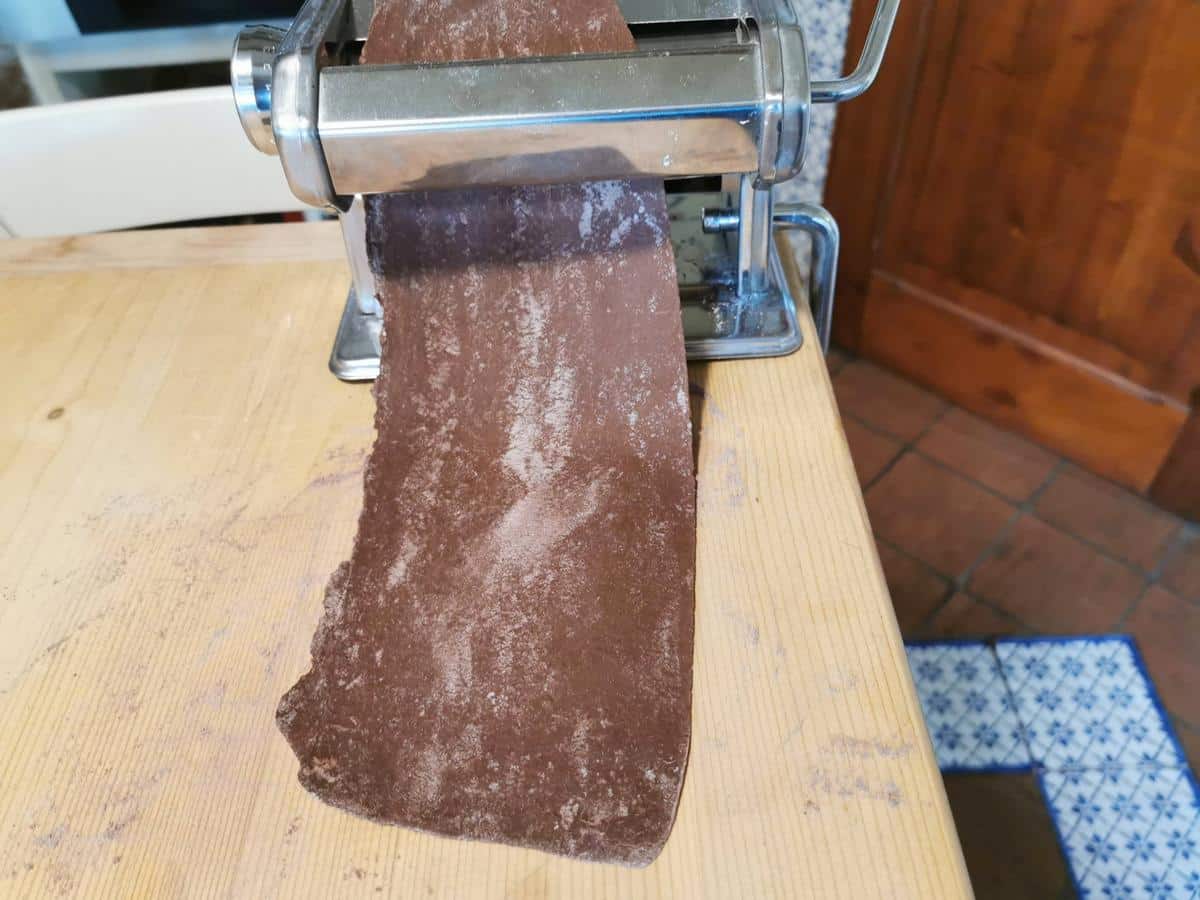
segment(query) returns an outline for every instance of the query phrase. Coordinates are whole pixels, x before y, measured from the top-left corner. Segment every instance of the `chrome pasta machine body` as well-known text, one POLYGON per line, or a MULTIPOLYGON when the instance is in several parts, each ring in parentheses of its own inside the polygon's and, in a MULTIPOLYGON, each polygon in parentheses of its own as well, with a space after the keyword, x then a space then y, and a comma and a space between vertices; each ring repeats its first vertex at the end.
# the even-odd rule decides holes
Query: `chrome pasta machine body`
POLYGON ((838 246, 837 226, 819 205, 774 203, 772 187, 794 177, 802 166, 812 104, 842 102, 866 91, 878 71, 900 0, 879 0, 861 59, 851 75, 831 81, 810 81, 804 33, 789 0, 618 0, 638 47, 627 53, 473 61, 434 65, 370 65, 357 62, 373 11, 373 0, 307 0, 286 32, 263 25, 243 29, 234 48, 231 70, 235 101, 244 129, 256 149, 279 156, 292 191, 305 202, 338 211, 354 278, 330 360, 334 373, 347 380, 367 380, 378 374, 381 313, 366 252, 364 194, 653 176, 666 179, 688 358, 705 359, 783 355, 798 349, 803 336, 772 234, 779 229, 801 229, 813 238, 809 296, 821 343, 828 343, 838 246))

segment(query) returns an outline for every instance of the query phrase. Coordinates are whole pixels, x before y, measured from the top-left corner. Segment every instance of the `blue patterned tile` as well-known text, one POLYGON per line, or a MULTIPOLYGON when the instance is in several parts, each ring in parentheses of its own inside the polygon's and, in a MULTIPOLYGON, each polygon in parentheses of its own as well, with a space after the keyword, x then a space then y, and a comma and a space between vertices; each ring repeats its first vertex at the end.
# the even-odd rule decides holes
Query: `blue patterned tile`
POLYGON ((977 728, 982 711, 1003 705, 995 697, 1012 698, 1004 728, 1028 741, 1028 752, 1049 806, 1081 898, 1200 898, 1200 789, 1187 767, 1131 640, 1123 636, 1055 639, 1007 639, 996 643, 994 655, 982 644, 928 644, 909 647, 909 659, 942 768, 982 768, 999 765, 985 754, 972 753, 964 736, 977 728), (985 663, 995 664, 999 683, 985 663))
POLYGON ((907 646, 908 659, 939 765, 943 769, 970 769, 1027 768, 1030 762, 1017 719, 1004 684, 999 666, 990 648, 982 643, 940 643, 907 646))
POLYGON ((1004 640, 995 648, 1034 760, 1047 769, 1176 766, 1185 764, 1158 710, 1149 685, 1127 640, 1117 637, 1054 640, 1004 640))
POLYGON ((1194 780, 1185 768, 1116 768, 1044 772, 1039 776, 1081 897, 1114 898, 1195 898, 1200 892, 1200 800, 1194 780))
MULTIPOLYGON (((851 7, 850 0, 794 0, 793 4, 804 31, 811 80, 833 79, 842 75, 851 7)), ((821 204, 823 197, 833 139, 836 108, 832 103, 812 106, 803 166, 796 177, 776 188, 776 199, 785 202, 807 202, 821 204)), ((809 262, 809 238, 802 233, 790 232, 785 236, 793 249, 802 277, 807 277, 809 262)))

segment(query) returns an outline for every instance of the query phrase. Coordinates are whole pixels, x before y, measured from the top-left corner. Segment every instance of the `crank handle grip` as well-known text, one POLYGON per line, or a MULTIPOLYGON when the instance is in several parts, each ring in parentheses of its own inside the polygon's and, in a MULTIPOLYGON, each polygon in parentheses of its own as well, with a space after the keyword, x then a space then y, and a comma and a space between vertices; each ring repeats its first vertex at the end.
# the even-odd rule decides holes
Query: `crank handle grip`
POLYGON ((811 85, 811 98, 813 103, 838 103, 858 97, 869 88, 877 76, 898 11, 899 0, 878 0, 875 12, 861 56, 855 69, 850 75, 829 81, 813 81, 811 85))

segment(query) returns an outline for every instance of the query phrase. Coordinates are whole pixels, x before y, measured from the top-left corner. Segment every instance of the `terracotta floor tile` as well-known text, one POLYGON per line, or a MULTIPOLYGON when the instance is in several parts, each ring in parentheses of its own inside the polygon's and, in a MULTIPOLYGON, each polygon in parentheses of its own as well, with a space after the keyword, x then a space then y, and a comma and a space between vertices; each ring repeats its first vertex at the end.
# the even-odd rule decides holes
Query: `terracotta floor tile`
POLYGON ((943 468, 916 454, 910 453, 900 459, 865 495, 869 516, 876 535, 924 562, 943 575, 955 577, 968 568, 996 536, 1013 514, 1012 507, 962 477, 943 468))
POLYGON ((1015 898, 1056 898, 1068 887, 1070 877, 1058 844, 1052 820, 1033 776, 1029 774, 945 774, 944 781, 967 866, 977 900, 1011 900, 1015 898))
POLYGON ((1112 629, 1143 589, 1144 581, 1136 573, 1061 531, 1026 514, 1017 524, 1011 535, 975 571, 968 586, 970 592, 987 600, 1041 631, 1065 633, 1102 632, 1112 629))
POLYGON ((1001 429, 959 408, 953 408, 932 426, 916 445, 919 450, 1018 503, 1025 502, 1046 480, 1058 459, 1054 454, 1013 433, 1001 429))
POLYGON ((1200 605, 1180 598, 1157 585, 1148 589, 1126 624, 1128 631, 1134 635, 1145 660, 1148 671, 1169 712, 1193 723, 1200 722, 1200 641, 1200 605))
POLYGON ((1200 602, 1200 534, 1193 534, 1188 537, 1184 545, 1175 549, 1164 565, 1160 581, 1168 588, 1186 599, 1200 602))
POLYGON ((1126 490, 1071 465, 1059 474, 1039 498, 1036 509, 1040 518, 1101 547, 1113 555, 1150 571, 1156 566, 1181 524, 1179 520, 1126 490))
POLYGON ((905 555, 885 543, 878 543, 878 552, 902 633, 908 637, 927 618, 944 598, 950 586, 948 581, 923 564, 905 555))
POLYGON ((902 450, 902 444, 897 440, 874 431, 851 418, 843 418, 843 426, 849 446, 860 485, 865 489, 874 479, 896 456, 902 450))
POLYGON ((945 401, 907 381, 863 360, 857 359, 849 362, 840 371, 832 384, 840 409, 903 441, 913 441, 947 406, 945 401))
POLYGON ((850 361, 851 357, 844 351, 836 347, 830 347, 826 357, 827 367, 831 375, 835 375, 850 361))
POLYGON ((981 638, 1030 634, 1030 630, 1012 619, 1001 614, 984 604, 958 591, 933 618, 922 632, 921 637, 938 637, 951 638, 970 637, 981 638))

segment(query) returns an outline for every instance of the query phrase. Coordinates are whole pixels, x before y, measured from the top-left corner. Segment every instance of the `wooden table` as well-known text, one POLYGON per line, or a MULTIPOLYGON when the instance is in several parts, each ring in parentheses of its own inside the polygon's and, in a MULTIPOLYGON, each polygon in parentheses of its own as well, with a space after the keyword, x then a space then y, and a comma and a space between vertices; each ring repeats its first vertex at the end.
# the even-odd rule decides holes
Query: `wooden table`
POLYGON ((789 359, 696 366, 691 377, 701 388, 694 740, 678 821, 661 859, 643 871, 568 861, 535 852, 436 838, 364 822, 315 801, 296 782, 297 763, 273 723, 276 700, 304 669, 326 579, 349 551, 359 509, 362 464, 373 437, 371 392, 333 379, 324 366, 347 284, 339 233, 331 223, 115 234, 56 241, 0 242, 0 895, 138 896, 651 897, 959 897, 971 894, 952 821, 924 727, 826 373, 806 320, 807 346, 789 359))

